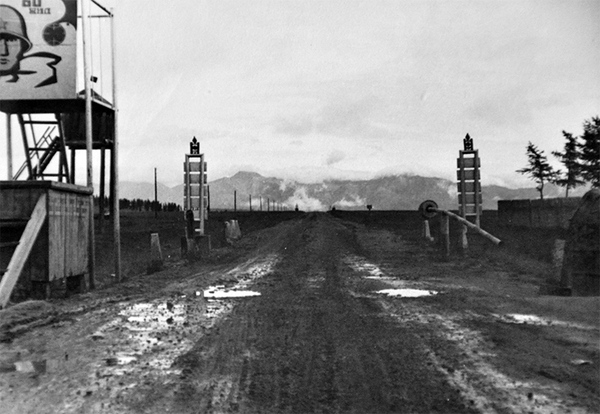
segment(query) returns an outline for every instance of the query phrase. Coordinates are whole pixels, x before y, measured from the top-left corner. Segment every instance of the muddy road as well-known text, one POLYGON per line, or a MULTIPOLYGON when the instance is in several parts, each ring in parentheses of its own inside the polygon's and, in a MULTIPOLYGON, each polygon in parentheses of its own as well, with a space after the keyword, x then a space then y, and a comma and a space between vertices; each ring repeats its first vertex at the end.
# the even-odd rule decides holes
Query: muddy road
POLYGON ((536 296, 536 281, 528 277, 527 266, 510 263, 446 262, 436 259, 432 247, 387 230, 377 229, 315 213, 251 234, 241 247, 246 251, 232 263, 208 265, 196 273, 179 277, 129 296, 114 292, 89 296, 86 307, 77 297, 65 304, 54 305, 49 323, 23 330, 2 344, 1 412, 120 413, 422 413, 531 412, 536 413, 597 412, 600 408, 598 298, 545 298, 536 296))

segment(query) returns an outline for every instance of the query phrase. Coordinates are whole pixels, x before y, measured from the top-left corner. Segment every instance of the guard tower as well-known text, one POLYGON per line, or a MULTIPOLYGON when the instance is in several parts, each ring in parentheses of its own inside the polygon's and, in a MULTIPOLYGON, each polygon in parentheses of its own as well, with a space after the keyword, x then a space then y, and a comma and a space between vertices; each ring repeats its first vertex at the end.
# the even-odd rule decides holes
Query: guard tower
POLYGON ((9 57, 0 61, 0 111, 6 115, 6 129, 0 128, 0 145, 6 148, 6 180, 0 181, 0 306, 5 307, 16 285, 20 297, 31 293, 47 297, 53 289, 66 285, 67 289, 83 290, 94 287, 94 254, 93 151, 99 152, 101 163, 99 217, 104 217, 106 151, 110 157, 110 193, 114 239, 115 273, 120 280, 120 227, 118 210, 117 121, 114 57, 114 14, 95 0, 0 0, 0 49, 9 57), (78 166, 76 154, 85 149, 86 162, 78 166), (18 138, 22 143, 22 152, 17 151, 14 142, 18 138), (85 173, 85 183, 78 173, 85 173))

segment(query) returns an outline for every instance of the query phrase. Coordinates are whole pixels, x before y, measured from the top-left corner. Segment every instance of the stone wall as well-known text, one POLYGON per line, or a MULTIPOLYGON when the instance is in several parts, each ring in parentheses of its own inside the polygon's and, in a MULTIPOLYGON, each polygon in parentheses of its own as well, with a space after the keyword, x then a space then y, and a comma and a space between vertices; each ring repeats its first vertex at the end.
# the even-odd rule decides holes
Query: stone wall
POLYGON ((571 288, 572 296, 600 296, 600 189, 593 189, 584 195, 570 222, 565 247, 565 253, 562 271, 562 285, 571 288))
POLYGON ((581 197, 575 197, 571 198, 561 198, 526 200, 498 200, 498 217, 501 224, 512 226, 535 228, 560 228, 567 229, 569 225, 569 221, 573 215, 581 201, 581 197))

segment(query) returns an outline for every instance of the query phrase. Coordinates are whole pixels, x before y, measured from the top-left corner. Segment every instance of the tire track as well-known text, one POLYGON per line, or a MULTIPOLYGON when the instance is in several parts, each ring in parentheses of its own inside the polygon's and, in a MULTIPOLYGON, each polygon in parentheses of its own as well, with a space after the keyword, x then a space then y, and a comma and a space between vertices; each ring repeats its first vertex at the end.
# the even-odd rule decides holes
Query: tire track
POLYGON ((327 215, 315 215, 304 220, 283 238, 280 250, 281 260, 260 286, 261 296, 240 302, 212 335, 204 337, 179 364, 185 366, 177 406, 178 412, 242 413, 379 412, 469 412, 456 390, 443 380, 435 368, 422 362, 426 357, 421 339, 383 313, 375 299, 352 297, 347 286, 350 281, 360 278, 360 274, 344 265, 342 260, 349 253, 360 251, 351 231, 327 215))

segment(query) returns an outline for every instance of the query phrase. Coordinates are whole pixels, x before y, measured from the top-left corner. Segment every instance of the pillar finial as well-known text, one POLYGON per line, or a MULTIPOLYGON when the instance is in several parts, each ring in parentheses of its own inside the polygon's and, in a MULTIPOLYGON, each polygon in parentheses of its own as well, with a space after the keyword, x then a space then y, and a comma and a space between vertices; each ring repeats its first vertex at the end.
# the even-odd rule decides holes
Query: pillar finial
POLYGON ((200 155, 200 145, 198 141, 195 136, 194 136, 191 142, 190 143, 190 155, 200 155))
POLYGON ((468 132, 463 140, 464 146, 464 150, 467 151, 472 151, 473 149, 473 141, 468 132))

